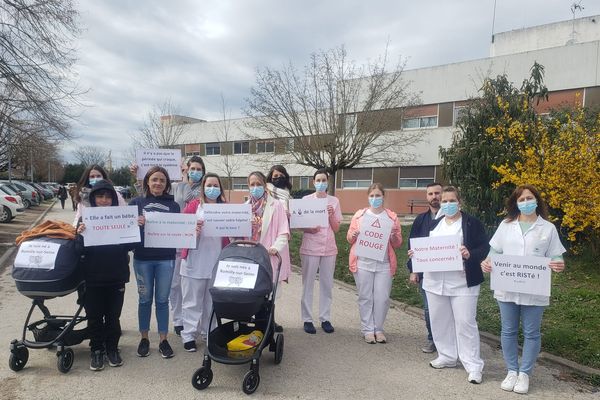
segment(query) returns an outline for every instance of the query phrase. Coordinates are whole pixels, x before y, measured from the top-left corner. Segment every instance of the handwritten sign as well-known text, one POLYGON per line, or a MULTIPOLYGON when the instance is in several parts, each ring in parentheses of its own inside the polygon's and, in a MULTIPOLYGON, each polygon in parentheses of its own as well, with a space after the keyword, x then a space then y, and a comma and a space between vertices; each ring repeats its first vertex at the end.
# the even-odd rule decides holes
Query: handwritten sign
POLYGON ((290 199, 289 203, 290 221, 290 228, 304 228, 329 227, 327 207, 328 202, 326 197, 321 199, 290 199))
POLYGON ((145 212, 144 239, 144 247, 149 248, 196 248, 196 225, 197 221, 195 215, 191 214, 168 213, 158 212, 145 212))
POLYGON ((414 252, 412 259, 413 272, 431 272, 454 271, 459 271, 463 270, 463 261, 460 252, 461 239, 459 235, 446 235, 444 236, 438 236, 418 238, 410 238, 410 244, 411 248, 414 252))
POLYGON ((252 212, 250 204, 203 204, 203 214, 198 218, 205 220, 202 229, 202 234, 211 237, 251 237, 251 229, 252 212))
POLYGON ((82 220, 86 227, 82 234, 85 247, 91 246, 140 242, 140 232, 137 220, 138 216, 138 210, 137 206, 111 206, 107 207, 84 207, 82 213, 82 220))
POLYGON ((182 179, 180 162, 181 164, 181 150, 177 149, 138 149, 136 152, 136 161, 138 166, 137 175, 137 179, 143 179, 149 169, 154 166, 160 166, 166 169, 169 175, 170 180, 180 180, 182 179))
POLYGON ((55 265, 56 258, 61 244, 41 241, 26 241, 21 244, 14 262, 14 268, 23 268, 36 269, 53 270, 55 265))
POLYGON ((498 254, 491 256, 492 268, 490 279, 490 289, 495 290, 506 291, 529 294, 546 296, 550 296, 551 292, 551 270, 549 266, 550 258, 529 256, 515 256, 498 254))
POLYGON ((231 261, 227 261, 221 260, 218 265, 213 287, 233 288, 254 289, 258 273, 259 264, 231 261))
POLYGON ((383 261, 385 257, 393 222, 387 218, 379 218, 365 214, 362 219, 360 226, 360 232, 357 238, 355 250, 355 254, 358 256, 373 259, 379 261, 383 261))

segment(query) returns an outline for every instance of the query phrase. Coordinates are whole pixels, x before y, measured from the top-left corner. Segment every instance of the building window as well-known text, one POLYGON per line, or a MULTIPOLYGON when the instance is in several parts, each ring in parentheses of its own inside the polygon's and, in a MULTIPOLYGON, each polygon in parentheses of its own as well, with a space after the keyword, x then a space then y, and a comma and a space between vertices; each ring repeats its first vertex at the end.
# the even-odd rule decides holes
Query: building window
POLYGON ((295 145, 295 139, 292 137, 288 137, 286 141, 286 151, 290 151, 290 152, 294 151, 295 145))
POLYGON ((303 190, 311 189, 310 184, 310 177, 300 177, 300 189, 303 190))
POLYGON ((206 146, 206 155, 219 155, 220 153, 220 143, 206 143, 205 148, 206 146))
POLYGON ((431 178, 400 178, 399 183, 399 187, 402 188, 423 188, 428 186, 426 185, 433 183, 435 179, 431 178))
POLYGON ((416 166, 414 167, 400 167, 400 175, 398 183, 398 188, 425 188, 429 184, 434 182, 435 178, 435 166, 416 166))
POLYGON ((459 120, 465 116, 467 111, 467 107, 465 106, 455 106, 453 112, 454 115, 453 116, 454 125, 455 127, 459 120))
POLYGON ((261 141, 257 142, 256 147, 257 145, 257 153, 273 153, 274 151, 274 141, 270 140, 272 141, 261 141))
POLYGON ((240 177, 233 177, 233 184, 232 186, 233 190, 248 190, 248 186, 247 179, 243 177, 239 178, 240 177))
POLYGON ((185 153, 186 157, 196 156, 200 156, 200 152, 199 151, 195 151, 193 152, 187 152, 186 155, 185 153))
POLYGON ((344 189, 353 188, 368 188, 371 184, 371 180, 343 180, 342 184, 342 188, 344 189))
POLYGON ((234 154, 248 154, 249 152, 249 141, 242 141, 238 142, 234 142, 234 154))
POLYGON ((402 124, 402 129, 409 129, 430 128, 436 128, 438 124, 438 116, 424 116, 426 117, 409 118, 403 119, 402 124))
POLYGON ((370 168, 354 168, 350 169, 346 169, 342 171, 342 188, 366 188, 370 186, 372 182, 373 174, 373 170, 370 168))

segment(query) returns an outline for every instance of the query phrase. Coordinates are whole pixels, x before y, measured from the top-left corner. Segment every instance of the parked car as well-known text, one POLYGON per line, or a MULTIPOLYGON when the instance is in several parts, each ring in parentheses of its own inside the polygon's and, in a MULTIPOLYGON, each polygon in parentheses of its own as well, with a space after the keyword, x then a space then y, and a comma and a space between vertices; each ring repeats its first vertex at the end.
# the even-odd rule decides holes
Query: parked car
POLYGON ((19 214, 21 214, 25 209, 24 205, 20 196, 14 195, 0 194, 0 223, 4 223, 9 222, 19 214))
POLYGON ((130 199, 132 196, 132 191, 130 187, 129 186, 123 187, 119 186, 118 189, 115 188, 122 196, 125 199, 130 199))
POLYGON ((30 181, 18 180, 20 181, 12 181, 16 184, 18 184, 22 186, 28 187, 32 189, 37 193, 38 203, 41 204, 41 203, 45 198, 41 190, 33 185, 30 181))
POLYGON ((45 201, 46 200, 54 198, 54 194, 52 190, 47 188, 40 184, 35 182, 30 182, 30 184, 38 190, 42 195, 45 201))
POLYGON ((53 192, 55 197, 58 195, 59 185, 58 183, 50 182, 42 182, 41 185, 50 190, 53 192))
POLYGON ((1 181, 0 183, 6 185, 9 189, 18 194, 19 192, 22 199, 23 203, 26 208, 29 208, 33 205, 38 205, 41 203, 41 199, 36 190, 28 185, 26 185, 19 181, 11 181, 13 182, 5 181, 1 181))

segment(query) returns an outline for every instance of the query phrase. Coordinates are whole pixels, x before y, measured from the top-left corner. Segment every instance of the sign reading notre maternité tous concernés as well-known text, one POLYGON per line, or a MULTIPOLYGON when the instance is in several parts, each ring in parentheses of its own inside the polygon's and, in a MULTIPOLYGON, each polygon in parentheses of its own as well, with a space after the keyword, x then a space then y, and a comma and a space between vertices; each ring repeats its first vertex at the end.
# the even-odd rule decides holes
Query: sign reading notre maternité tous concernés
POLYGON ((495 290, 506 291, 529 294, 546 296, 550 296, 551 292, 551 270, 549 266, 550 258, 530 256, 516 256, 497 254, 491 256, 492 270, 490 280, 490 289, 495 290))
POLYGON ((459 235, 446 235, 442 236, 438 236, 418 238, 410 238, 410 246, 414 253, 412 259, 412 272, 431 272, 454 271, 459 271, 463 269, 463 263, 460 251, 461 240, 459 235))

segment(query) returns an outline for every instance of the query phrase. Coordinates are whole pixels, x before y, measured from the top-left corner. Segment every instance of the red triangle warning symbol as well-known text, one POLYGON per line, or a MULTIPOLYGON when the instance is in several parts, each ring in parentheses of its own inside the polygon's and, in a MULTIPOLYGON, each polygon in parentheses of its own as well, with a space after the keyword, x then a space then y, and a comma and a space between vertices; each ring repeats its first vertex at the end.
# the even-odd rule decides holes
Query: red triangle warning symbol
POLYGON ((376 219, 371 226, 373 227, 380 228, 381 228, 381 227, 380 223, 378 219, 376 219))

